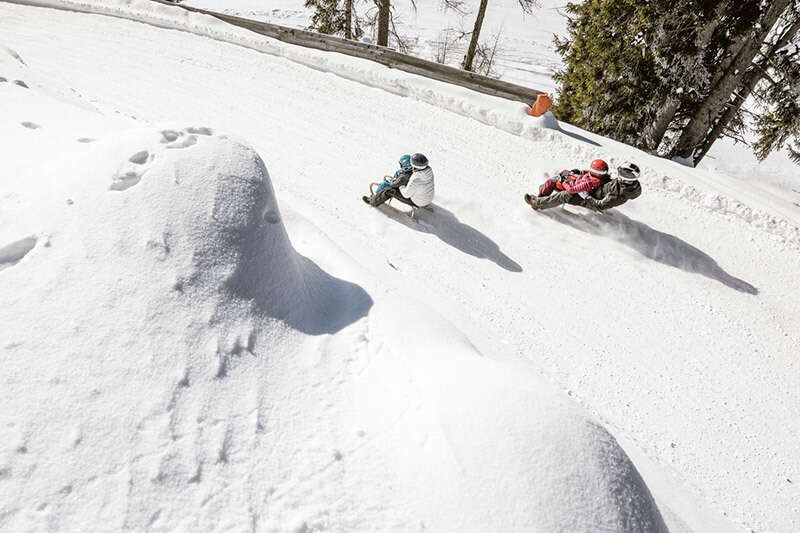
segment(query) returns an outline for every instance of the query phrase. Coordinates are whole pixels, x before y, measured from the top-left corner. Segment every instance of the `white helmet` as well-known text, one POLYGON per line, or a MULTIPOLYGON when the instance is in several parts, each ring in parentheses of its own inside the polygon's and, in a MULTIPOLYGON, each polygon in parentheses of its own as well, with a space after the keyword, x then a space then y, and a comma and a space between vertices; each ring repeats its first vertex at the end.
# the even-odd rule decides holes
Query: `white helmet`
POLYGON ((635 164, 630 162, 626 162, 618 167, 618 175, 620 180, 627 183, 633 183, 638 181, 640 176, 640 171, 639 167, 635 164))

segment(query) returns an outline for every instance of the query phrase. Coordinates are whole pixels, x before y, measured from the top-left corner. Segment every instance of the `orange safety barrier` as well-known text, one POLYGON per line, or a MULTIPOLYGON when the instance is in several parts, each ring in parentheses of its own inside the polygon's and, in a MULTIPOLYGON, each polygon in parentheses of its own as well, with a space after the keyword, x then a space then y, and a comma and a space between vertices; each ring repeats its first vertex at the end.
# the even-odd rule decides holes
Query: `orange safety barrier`
POLYGON ((527 110, 527 114, 535 117, 539 117, 543 115, 552 108, 553 104, 552 100, 547 93, 540 93, 537 97, 533 105, 527 110))

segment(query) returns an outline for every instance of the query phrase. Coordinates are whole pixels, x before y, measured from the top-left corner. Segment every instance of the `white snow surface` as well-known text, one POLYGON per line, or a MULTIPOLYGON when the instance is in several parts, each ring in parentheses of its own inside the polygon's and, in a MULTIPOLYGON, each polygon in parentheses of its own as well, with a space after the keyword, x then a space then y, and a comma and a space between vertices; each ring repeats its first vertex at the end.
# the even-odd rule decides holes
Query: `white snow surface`
POLYGON ((795 531, 800 528, 799 314, 800 220, 790 201, 706 171, 685 168, 571 127, 528 117, 521 106, 343 56, 288 46, 179 9, 137 1, 53 0, 54 6, 116 17, 0 3, 0 139, 4 145, 0 194, 0 350, 3 357, 0 457, 0 530, 56 529, 479 530, 604 530, 795 531), (644 196, 607 215, 532 212, 520 200, 546 173, 596 158, 635 159, 644 169, 644 196), (369 182, 393 169, 398 154, 413 151, 428 153, 437 176, 436 206, 416 223, 390 208, 370 209, 359 200, 369 182))

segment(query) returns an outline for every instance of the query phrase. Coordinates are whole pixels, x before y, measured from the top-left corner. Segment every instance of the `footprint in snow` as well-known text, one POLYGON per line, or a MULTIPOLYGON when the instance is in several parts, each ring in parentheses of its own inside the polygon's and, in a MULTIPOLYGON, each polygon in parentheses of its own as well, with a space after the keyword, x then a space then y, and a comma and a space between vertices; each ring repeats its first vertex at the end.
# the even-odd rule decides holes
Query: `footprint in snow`
POLYGON ((0 76, 0 83, 7 82, 8 80, 4 77, 0 76))
POLYGON ((161 143, 164 144, 176 141, 180 135, 180 133, 176 131, 172 130, 163 130, 161 132, 162 138, 161 143))
POLYGON ((25 88, 29 88, 27 84, 24 81, 20 80, 14 80, 14 82, 13 83, 21 87, 25 88))
POLYGON ((112 178, 112 182, 109 189, 115 191, 123 191, 128 189, 139 183, 143 176, 149 169, 150 165, 155 158, 155 154, 151 154, 148 150, 141 150, 129 156, 127 163, 122 166, 112 178))
POLYGON ((179 149, 189 147, 197 143, 198 140, 197 135, 208 136, 213 135, 213 129, 202 126, 192 126, 182 130, 162 130, 161 133, 162 138, 160 142, 167 145, 166 147, 172 149, 179 149))
MULTIPOLYGON (((157 155, 151 151, 145 149, 132 154, 125 163, 112 178, 112 183, 109 188, 114 191, 124 191, 139 183, 150 167, 157 155)), ((206 127, 188 127, 184 130, 176 130, 168 129, 160 131, 161 138, 160 142, 166 149, 181 149, 190 147, 198 142, 198 135, 207 136, 213 135, 213 129, 206 127)), ((78 142, 90 142, 94 139, 80 138, 78 142)))
POLYGON ((26 128, 31 129, 39 129, 41 126, 35 123, 27 121, 23 122, 21 122, 21 125, 26 128))
POLYGON ((134 170, 130 170, 116 174, 112 179, 112 183, 109 188, 115 191, 124 191, 139 183, 144 172, 138 172, 134 170))
POLYGON ((77 139, 77 142, 84 143, 90 143, 95 141, 94 139, 85 137, 82 137, 77 139))
POLYGON ((213 134, 213 129, 206 127, 186 127, 186 132, 190 134, 210 136, 213 134))
POLYGON ((180 149, 187 148, 197 143, 197 135, 187 135, 180 140, 166 145, 166 148, 171 149, 180 149))
POLYGON ((132 163, 139 165, 146 163, 150 158, 150 153, 146 150, 142 150, 130 156, 129 161, 132 163))
POLYGON ((29 236, 22 239, 15 241, 4 246, 0 247, 0 270, 16 264, 35 247, 37 240, 36 236, 29 236))

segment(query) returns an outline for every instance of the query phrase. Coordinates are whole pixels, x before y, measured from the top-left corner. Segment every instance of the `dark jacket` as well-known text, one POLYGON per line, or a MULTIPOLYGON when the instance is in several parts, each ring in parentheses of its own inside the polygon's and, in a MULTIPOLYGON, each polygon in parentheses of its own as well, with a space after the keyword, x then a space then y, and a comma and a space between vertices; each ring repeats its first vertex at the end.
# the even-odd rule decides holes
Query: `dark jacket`
POLYGON ((400 169, 397 170, 392 178, 388 180, 391 187, 398 187, 407 185, 408 182, 414 171, 405 171, 400 169))
POLYGON ((642 191, 640 183, 638 181, 631 183, 622 181, 618 179, 612 179, 591 192, 591 196, 585 199, 585 207, 592 208, 598 210, 604 210, 619 206, 630 200, 634 199, 640 196, 642 191))

